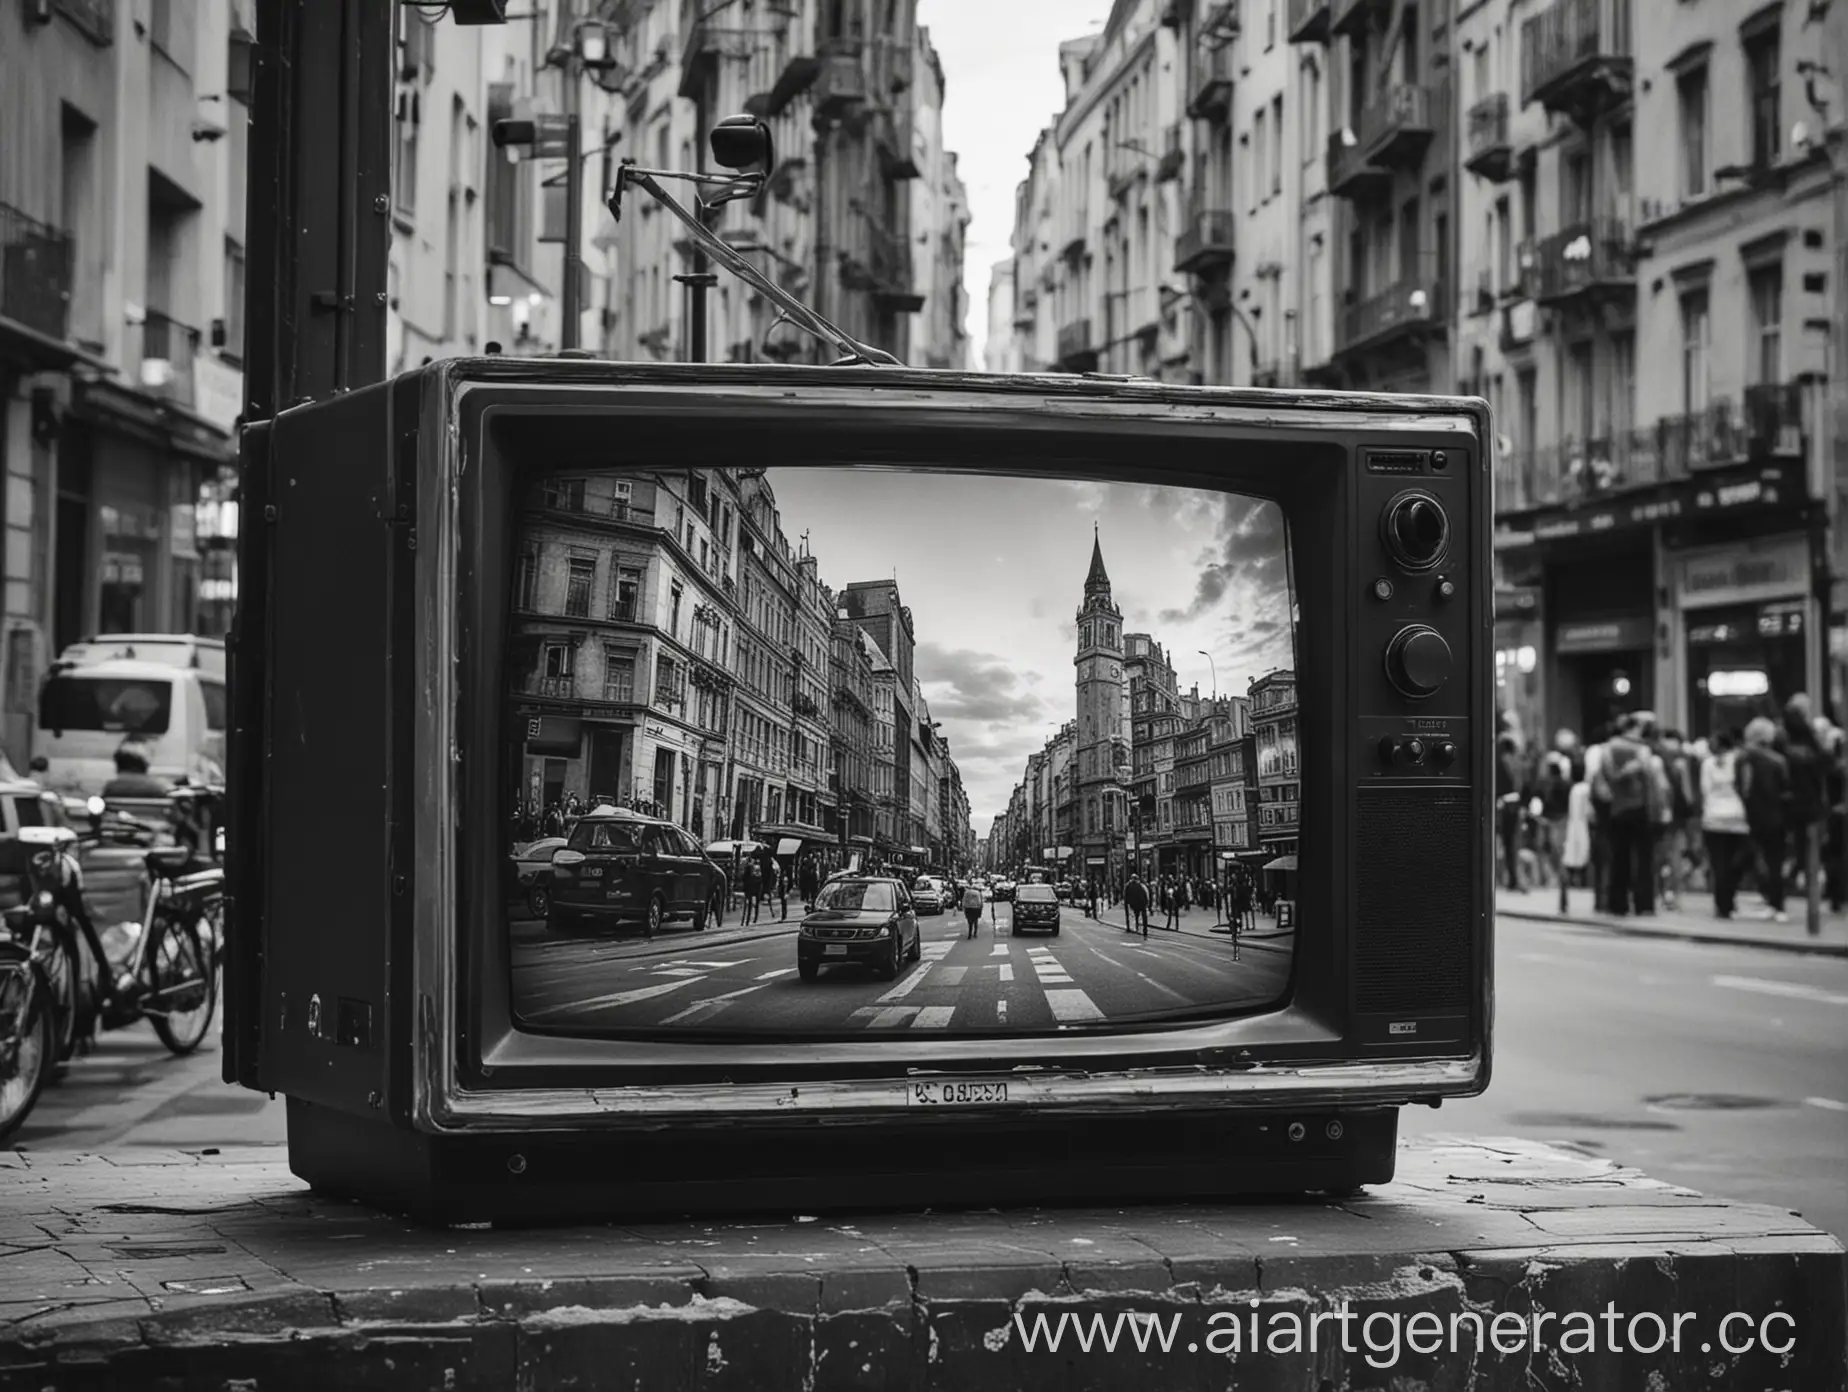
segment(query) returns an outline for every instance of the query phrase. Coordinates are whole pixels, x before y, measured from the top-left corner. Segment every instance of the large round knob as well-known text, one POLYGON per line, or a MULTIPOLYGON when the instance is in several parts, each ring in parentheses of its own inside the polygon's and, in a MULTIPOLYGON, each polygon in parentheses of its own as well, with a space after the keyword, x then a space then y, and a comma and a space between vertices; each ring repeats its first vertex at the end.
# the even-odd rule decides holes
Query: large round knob
POLYGON ((1445 557, 1449 536, 1448 517, 1435 496, 1415 489, 1401 494, 1390 503, 1382 519, 1383 541, 1395 561, 1407 571, 1422 572, 1435 568, 1445 557))
POLYGON ((1450 673, 1452 657, 1447 642, 1437 631, 1425 625, 1411 625, 1400 630, 1389 643, 1385 656, 1386 672, 1393 686, 1402 694, 1413 699, 1423 699, 1435 694, 1442 686, 1450 673))

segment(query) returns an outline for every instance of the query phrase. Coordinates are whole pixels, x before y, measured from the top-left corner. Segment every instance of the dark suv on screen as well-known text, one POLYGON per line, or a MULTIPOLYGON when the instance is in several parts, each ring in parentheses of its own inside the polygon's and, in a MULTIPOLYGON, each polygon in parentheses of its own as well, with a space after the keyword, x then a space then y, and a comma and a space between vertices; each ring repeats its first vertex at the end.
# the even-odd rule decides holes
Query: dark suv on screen
POLYGON ((626 922, 640 922, 651 937, 670 919, 690 918, 696 931, 721 918, 727 892, 725 874, 690 835, 674 824, 624 809, 609 809, 584 815, 552 858, 548 928, 557 933, 578 931, 588 922, 607 929, 626 922))
POLYGON ((873 876, 854 876, 830 880, 820 891, 814 909, 802 919, 797 945, 799 975, 803 981, 815 980, 823 966, 848 965, 868 966, 885 979, 895 979, 906 963, 921 959, 921 935, 914 903, 907 888, 896 879, 873 876))
POLYGON ((1054 937, 1060 934, 1061 907, 1055 888, 1048 883, 1032 883, 1018 887, 1011 911, 1011 936, 1018 936, 1024 929, 1035 928, 1048 930, 1054 937))

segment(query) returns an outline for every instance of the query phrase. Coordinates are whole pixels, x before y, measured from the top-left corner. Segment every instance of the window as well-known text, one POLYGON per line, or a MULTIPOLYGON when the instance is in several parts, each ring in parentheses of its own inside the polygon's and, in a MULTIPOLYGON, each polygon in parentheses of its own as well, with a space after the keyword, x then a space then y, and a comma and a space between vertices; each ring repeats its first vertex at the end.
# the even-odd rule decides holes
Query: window
POLYGON ((626 566, 618 566, 615 577, 615 584, 611 615, 613 619, 630 622, 637 621, 642 575, 640 568, 626 566))
POLYGON ((684 699, 686 680, 685 669, 671 657, 664 654, 657 656, 656 673, 656 687, 654 704, 667 707, 677 706, 684 699))
POLYGON ((680 632, 680 618, 683 599, 683 589, 680 585, 676 584, 671 587, 670 615, 669 634, 678 640, 680 632))
POLYGON ((1283 129, 1283 98, 1280 94, 1272 98, 1271 125, 1272 149, 1270 162, 1272 194, 1282 194, 1282 170, 1284 158, 1283 129))
POLYGON ((569 560, 565 613, 568 617, 588 617, 595 572, 595 559, 575 557, 569 560))
POLYGON ((1682 395, 1684 412, 1691 416, 1705 410, 1708 398, 1710 327, 1708 291, 1704 287, 1686 292, 1681 299, 1682 333, 1682 395))
POLYGON ((543 673, 548 680, 569 682, 574 674, 574 660, 575 650, 570 644, 550 644, 544 649, 543 664, 543 673))
POLYGON ((241 363, 244 349, 244 313, 246 270, 244 249, 241 244, 230 238, 225 239, 224 291, 225 295, 224 342, 220 355, 234 363, 241 363))
POLYGON ((420 114, 420 95, 415 90, 399 89, 396 112, 396 157, 394 179, 394 205, 402 214, 414 215, 416 204, 417 167, 420 114))
POLYGON ((621 703, 632 703, 634 699, 634 685, 636 666, 636 656, 633 650, 605 646, 604 651, 604 675, 603 698, 606 702, 621 703))
POLYGON ((1254 117, 1254 139, 1256 167, 1251 189, 1251 203, 1254 208, 1267 194, 1269 182, 1266 176, 1265 164, 1268 156, 1269 148, 1267 137, 1267 111, 1261 108, 1254 117))
POLYGON ((1677 79, 1680 146, 1680 192, 1684 200, 1705 196, 1707 186, 1707 117, 1708 77, 1706 68, 1702 66, 1683 73, 1677 79))
POLYGON ((580 478, 549 480, 543 487, 543 506, 549 509, 574 512, 583 512, 585 488, 585 481, 580 478))
POLYGON ((539 571, 539 556, 536 549, 530 549, 523 552, 520 558, 517 576, 515 607, 526 612, 537 610, 537 598, 539 571))
POLYGON ((1744 40, 1744 50, 1747 69, 1750 131, 1753 165, 1762 168, 1775 164, 1780 154, 1780 40, 1777 25, 1773 22, 1744 40))
POLYGON ((1774 384, 1782 379, 1781 350, 1782 288, 1782 265, 1770 265, 1753 270, 1748 278, 1753 333, 1748 349, 1747 379, 1752 384, 1774 384))

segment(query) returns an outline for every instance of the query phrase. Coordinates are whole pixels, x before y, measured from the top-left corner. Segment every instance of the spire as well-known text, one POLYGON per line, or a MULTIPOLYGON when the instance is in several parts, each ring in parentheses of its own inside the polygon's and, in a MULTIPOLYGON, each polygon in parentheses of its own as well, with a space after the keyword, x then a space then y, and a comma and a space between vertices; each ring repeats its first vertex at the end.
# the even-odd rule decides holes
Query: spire
POLYGON ((1097 523, 1094 522, 1094 549, 1085 586, 1087 593, 1100 589, 1107 591, 1110 587, 1110 582, 1101 553, 1101 543, 1097 530, 1097 523))

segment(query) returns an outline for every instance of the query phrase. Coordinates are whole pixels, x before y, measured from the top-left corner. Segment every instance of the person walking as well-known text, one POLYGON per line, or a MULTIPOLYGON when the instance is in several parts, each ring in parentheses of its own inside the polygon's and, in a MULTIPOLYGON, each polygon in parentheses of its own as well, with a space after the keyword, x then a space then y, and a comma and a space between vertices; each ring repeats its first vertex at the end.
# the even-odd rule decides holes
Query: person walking
POLYGON ((1786 806, 1790 795, 1790 774, 1785 758, 1774 749, 1778 729, 1767 717, 1758 717, 1749 722, 1745 731, 1745 745, 1736 765, 1736 785, 1744 807, 1749 836, 1756 859, 1754 869, 1769 918, 1778 923, 1788 922, 1785 907, 1786 806))
POLYGON ((967 938, 973 938, 977 936, 983 909, 983 898, 980 890, 971 884, 962 892, 961 907, 967 921, 967 938))
POLYGON ((1622 732, 1610 741, 1599 777, 1608 819, 1611 863, 1607 912, 1617 916, 1654 914, 1654 849, 1655 829, 1663 801, 1654 770, 1659 762, 1645 739, 1649 721, 1639 712, 1626 718, 1622 732))
POLYGON ((1701 828, 1706 850, 1716 914, 1722 920, 1733 918, 1736 906, 1736 895, 1745 871, 1751 865, 1752 845, 1746 807, 1739 791, 1739 754, 1737 737, 1731 729, 1721 728, 1711 738, 1711 752, 1700 764, 1701 828))
POLYGON ((1497 739, 1495 784, 1497 837, 1501 853, 1503 887, 1512 892, 1522 888, 1519 871, 1519 845, 1525 784, 1520 737, 1510 725, 1497 739))
POLYGON ((1164 929, 1178 931, 1182 886, 1175 878, 1169 877, 1164 880, 1162 903, 1164 914, 1164 929))
POLYGON ((769 870, 769 876, 766 882, 766 898, 773 896, 777 898, 779 905, 779 922, 787 921, 788 915, 789 874, 787 868, 778 861, 772 859, 769 870))
POLYGON ((1562 914, 1568 911, 1568 878, 1565 862, 1565 845, 1572 790, 1576 782, 1571 750, 1575 741, 1571 731, 1562 729, 1556 734, 1555 747, 1543 757, 1534 797, 1542 843, 1539 849, 1543 865, 1557 883, 1559 910, 1562 914))
POLYGON ((1148 917, 1149 891, 1138 876, 1132 873, 1124 888, 1124 902, 1126 907, 1127 931, 1134 932, 1139 928, 1142 936, 1146 939, 1149 931, 1148 917))
POLYGON ((758 921, 760 896, 762 891, 762 870, 758 858, 752 855, 746 859, 743 869, 742 886, 744 899, 740 920, 741 924, 751 924, 758 921))
POLYGON ((1584 756, 1584 775, 1591 792, 1589 828, 1590 844, 1589 875, 1593 891, 1594 912, 1606 912, 1609 901, 1610 850, 1609 845, 1609 807, 1603 796, 1604 788, 1601 776, 1613 729, 1607 724, 1598 726, 1593 732, 1584 756))
POLYGON ((800 891, 806 912, 812 912, 821 882, 820 870, 815 856, 811 854, 803 859, 800 874, 800 891))

